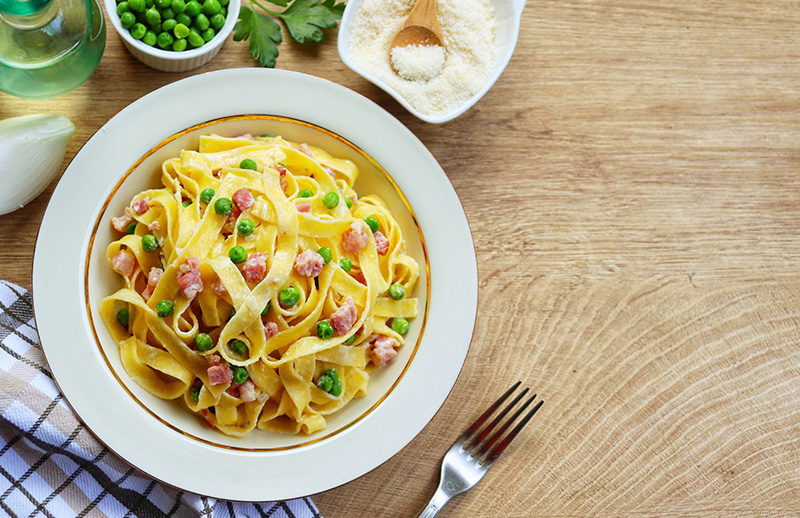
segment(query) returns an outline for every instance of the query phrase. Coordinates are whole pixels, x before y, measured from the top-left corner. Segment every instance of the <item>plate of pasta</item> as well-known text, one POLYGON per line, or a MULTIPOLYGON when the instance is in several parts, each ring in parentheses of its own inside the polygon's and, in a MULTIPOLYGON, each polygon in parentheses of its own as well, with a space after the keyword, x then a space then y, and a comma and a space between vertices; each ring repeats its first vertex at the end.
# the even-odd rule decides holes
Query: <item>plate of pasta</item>
POLYGON ((477 271, 470 231, 456 194, 434 157, 405 127, 369 100, 340 86, 306 75, 275 70, 241 69, 198 75, 163 87, 123 109, 87 142, 65 171, 48 206, 37 241, 33 274, 34 311, 45 355, 62 393, 88 429, 114 452, 152 477, 187 491, 230 500, 265 501, 309 495, 343 484, 373 469, 401 450, 433 417, 454 384, 469 348, 477 306, 477 271), (230 85, 253 85, 233 91, 230 85))

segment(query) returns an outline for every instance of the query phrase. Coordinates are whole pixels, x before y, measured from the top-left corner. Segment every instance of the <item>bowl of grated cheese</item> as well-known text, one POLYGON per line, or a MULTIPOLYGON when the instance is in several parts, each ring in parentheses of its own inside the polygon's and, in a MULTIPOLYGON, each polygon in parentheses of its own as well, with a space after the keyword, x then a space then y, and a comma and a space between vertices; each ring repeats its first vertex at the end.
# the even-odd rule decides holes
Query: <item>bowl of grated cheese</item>
POLYGON ((390 49, 393 39, 407 18, 414 4, 414 0, 349 0, 344 12, 338 34, 338 49, 341 59, 349 68, 388 93, 412 114, 428 123, 443 123, 455 119, 477 103, 494 84, 505 69, 515 49, 521 16, 526 0, 438 0, 438 12, 445 52, 444 59, 438 49, 411 49, 402 56, 403 63, 402 76, 393 70, 390 49))

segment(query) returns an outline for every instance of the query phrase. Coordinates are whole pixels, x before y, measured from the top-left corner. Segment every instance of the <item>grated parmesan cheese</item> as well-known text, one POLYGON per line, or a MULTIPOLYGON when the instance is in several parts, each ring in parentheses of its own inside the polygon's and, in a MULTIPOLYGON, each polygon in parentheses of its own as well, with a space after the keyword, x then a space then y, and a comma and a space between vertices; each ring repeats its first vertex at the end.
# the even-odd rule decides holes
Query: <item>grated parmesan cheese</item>
MULTIPOLYGON (((430 56, 406 56, 404 78, 394 72, 390 58, 391 42, 406 20, 415 0, 363 0, 354 18, 350 33, 349 48, 352 61, 393 89, 418 111, 433 116, 448 113, 467 101, 480 90, 489 77, 495 57, 495 44, 497 25, 493 9, 488 0, 438 0, 438 11, 446 57, 438 75, 425 79, 434 61, 430 56)), ((416 53, 414 49, 409 49, 409 53, 416 53)))
POLYGON ((400 77, 412 81, 428 81, 438 75, 444 67, 445 61, 445 49, 438 45, 423 46, 417 45, 411 45, 403 47, 398 47, 391 50, 391 64, 400 77))

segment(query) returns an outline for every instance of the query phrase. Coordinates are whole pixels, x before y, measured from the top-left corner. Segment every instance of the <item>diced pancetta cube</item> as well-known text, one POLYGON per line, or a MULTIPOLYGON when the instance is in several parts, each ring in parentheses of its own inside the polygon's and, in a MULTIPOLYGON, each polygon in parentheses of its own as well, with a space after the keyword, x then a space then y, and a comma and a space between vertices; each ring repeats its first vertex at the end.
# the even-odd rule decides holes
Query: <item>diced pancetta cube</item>
POLYGON ((249 255, 242 268, 245 279, 249 282, 254 283, 261 281, 266 274, 267 268, 266 262, 268 257, 267 253, 260 252, 249 255))
POLYGON ((136 264, 136 258, 129 252, 122 250, 114 255, 111 261, 111 265, 113 270, 127 277, 131 276, 133 274, 136 264))
POLYGON ((149 197, 145 196, 132 204, 131 207, 136 214, 141 215, 149 209, 149 197))
POLYGON ((150 231, 154 233, 158 232, 161 230, 161 226, 159 222, 157 221, 153 221, 148 227, 150 231))
POLYGON ((180 272, 177 277, 177 281, 184 295, 189 299, 194 298, 197 294, 203 290, 204 286, 200 274, 200 260, 196 257, 188 257, 179 268, 180 272))
POLYGON ((298 146, 297 150, 310 157, 312 157, 312 154, 310 149, 307 143, 302 143, 298 146))
POLYGON ((232 207, 231 213, 227 216, 222 228, 222 232, 228 234, 233 233, 235 227, 236 221, 241 213, 241 212, 235 203, 232 207))
POLYGON ((336 311, 331 314, 331 323, 338 335, 344 335, 351 329, 357 318, 357 309, 351 296, 348 296, 340 307, 336 311))
POLYGON ((301 202, 296 205, 296 208, 298 212, 305 213, 309 212, 311 209, 311 204, 308 202, 301 202))
POLYGON ((123 233, 127 232, 127 228, 134 219, 128 214, 123 212, 123 215, 116 217, 111 217, 111 224, 114 229, 118 231, 123 233))
POLYGON ((399 345, 399 343, 395 338, 381 334, 375 341, 372 347, 371 352, 373 362, 378 366, 382 366, 392 359, 397 354, 395 347, 399 345))
POLYGON ((331 168, 327 166, 326 166, 321 167, 328 173, 331 178, 335 178, 335 171, 331 168))
POLYGON ((245 402, 250 402, 255 401, 256 397, 256 388, 254 383, 249 379, 239 386, 239 397, 245 402))
POLYGON ((309 249, 296 256, 295 265, 294 264, 296 270, 299 275, 307 277, 317 277, 322 271, 324 264, 324 260, 320 254, 313 250, 309 249))
POLYGON ((217 279, 213 285, 214 292, 215 292, 217 296, 221 297, 227 293, 227 291, 225 287, 220 278, 217 278, 217 279))
POLYGON ((280 177, 280 185, 282 190, 285 191, 288 186, 288 183, 286 179, 286 175, 288 171, 284 166, 280 165, 278 165, 276 169, 279 173, 280 177))
POLYGON ((251 193, 248 189, 243 188, 238 190, 232 195, 232 199, 240 210, 241 211, 249 210, 255 203, 255 199, 251 193))
POLYGON ((212 355, 205 356, 206 360, 210 367, 211 366, 216 366, 221 364, 222 360, 221 356, 220 356, 216 354, 212 354, 212 355))
POLYGON ((277 335, 279 330, 277 324, 271 321, 263 321, 265 337, 267 340, 277 335))
POLYGON ((209 367, 207 371, 208 376, 210 385, 218 385, 227 383, 231 382, 233 378, 231 369, 227 365, 223 365, 222 364, 209 367))
POLYGON ((142 295, 145 300, 149 300, 163 274, 162 268, 152 267, 148 275, 147 284, 145 289, 142 295))
POLYGON ((353 221, 350 226, 343 234, 343 246, 345 250, 352 253, 356 253, 363 249, 369 241, 369 236, 365 224, 359 221, 353 221))
POLYGON ((376 248, 379 255, 384 255, 388 252, 389 246, 389 240, 384 236, 382 232, 376 231, 373 235, 375 240, 376 248))

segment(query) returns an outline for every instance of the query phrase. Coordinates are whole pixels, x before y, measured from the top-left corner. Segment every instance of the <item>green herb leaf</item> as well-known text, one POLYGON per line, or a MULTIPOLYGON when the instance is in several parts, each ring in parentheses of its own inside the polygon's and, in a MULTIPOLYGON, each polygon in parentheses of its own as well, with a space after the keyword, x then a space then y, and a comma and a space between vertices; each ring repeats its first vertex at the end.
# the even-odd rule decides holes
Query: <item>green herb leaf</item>
POLYGON ((323 38, 323 29, 328 29, 336 27, 337 21, 341 19, 345 6, 343 2, 336 4, 334 0, 325 0, 321 3, 316 0, 294 0, 285 11, 277 14, 285 23, 292 37, 301 44, 307 39, 313 42, 321 42, 323 38))
POLYGON ((282 40, 280 26, 272 19, 247 7, 242 6, 240 9, 239 18, 234 28, 235 32, 233 37, 234 41, 242 41, 249 38, 249 49, 254 58, 264 67, 275 68, 276 60, 279 53, 277 46, 282 40))

